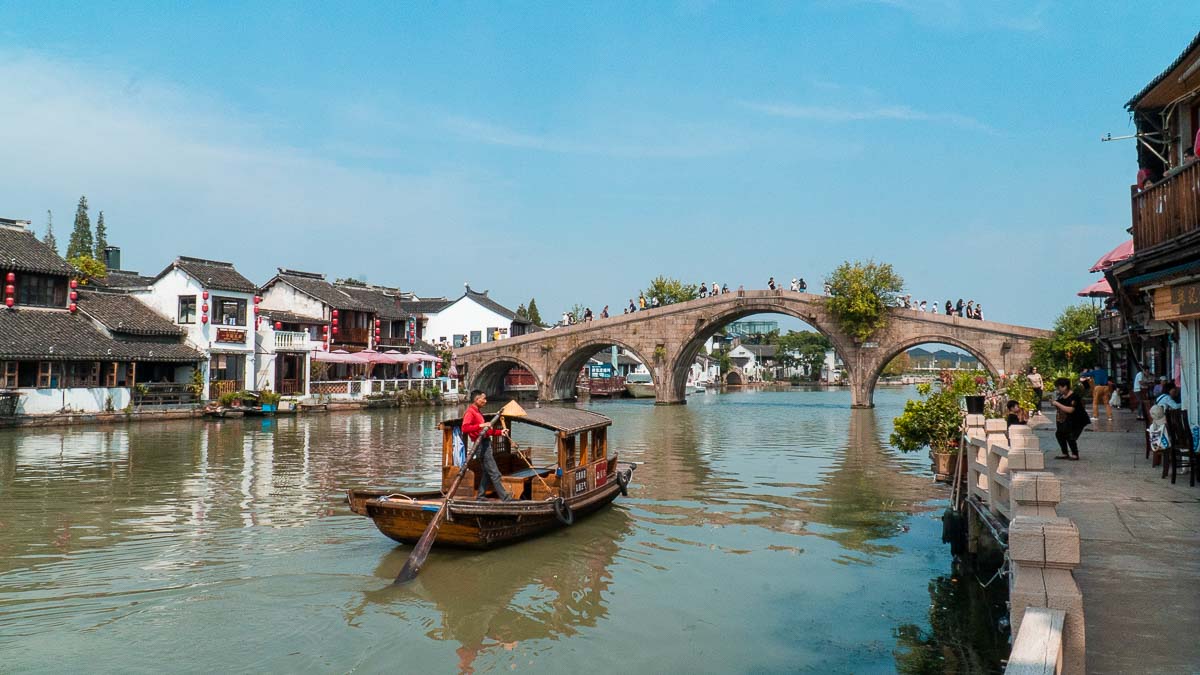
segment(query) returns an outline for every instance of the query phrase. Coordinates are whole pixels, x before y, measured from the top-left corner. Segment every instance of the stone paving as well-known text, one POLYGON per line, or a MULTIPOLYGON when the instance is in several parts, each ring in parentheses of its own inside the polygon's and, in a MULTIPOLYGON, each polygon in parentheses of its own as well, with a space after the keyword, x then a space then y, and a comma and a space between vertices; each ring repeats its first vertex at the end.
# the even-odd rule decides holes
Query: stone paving
POLYGON ((1062 478, 1063 493, 1058 514, 1075 520, 1081 535, 1081 564, 1074 572, 1085 602, 1087 672, 1092 673, 1200 673, 1200 485, 1189 487, 1187 473, 1180 473, 1174 486, 1145 457, 1142 423, 1130 411, 1117 410, 1114 421, 1097 419, 1079 439, 1081 461, 1055 460, 1058 453, 1052 418, 1035 417, 1032 424, 1046 453, 1046 468, 1062 478))

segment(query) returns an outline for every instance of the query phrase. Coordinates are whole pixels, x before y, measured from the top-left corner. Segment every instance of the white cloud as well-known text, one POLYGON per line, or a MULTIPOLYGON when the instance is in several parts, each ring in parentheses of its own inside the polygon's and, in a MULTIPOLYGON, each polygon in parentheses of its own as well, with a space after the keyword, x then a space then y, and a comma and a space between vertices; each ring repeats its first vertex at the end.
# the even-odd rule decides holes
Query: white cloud
POLYGON ((232 260, 259 281, 277 265, 309 268, 341 276, 363 273, 381 281, 403 261, 404 280, 398 271, 389 281, 404 282, 436 265, 419 252, 444 243, 442 233, 471 231, 499 206, 480 192, 487 187, 475 176, 453 172, 408 173, 346 165, 320 153, 268 140, 270 119, 230 109, 224 102, 162 82, 28 52, 0 52, 0 82, 4 82, 6 103, 0 107, 0 144, 6 155, 0 166, 0 202, 6 215, 35 218, 39 228, 46 208, 54 209, 60 241, 65 240, 77 195, 87 194, 94 211, 104 209, 111 242, 124 247, 127 266, 155 272, 178 253, 232 260))
POLYGON ((942 123, 966 129, 995 133, 993 128, 971 117, 953 113, 931 113, 915 109, 906 105, 885 105, 839 106, 758 102, 742 101, 741 105, 748 109, 771 116, 833 123, 878 120, 887 120, 942 123))

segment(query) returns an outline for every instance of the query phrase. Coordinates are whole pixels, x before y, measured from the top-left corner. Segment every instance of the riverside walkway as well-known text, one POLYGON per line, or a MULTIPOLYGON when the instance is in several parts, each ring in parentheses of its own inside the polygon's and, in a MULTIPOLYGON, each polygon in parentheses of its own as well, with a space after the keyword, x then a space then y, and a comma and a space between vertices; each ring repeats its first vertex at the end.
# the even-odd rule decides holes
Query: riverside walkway
POLYGON ((1189 487, 1187 474, 1181 474, 1175 486, 1160 477, 1162 472, 1145 459, 1142 424, 1131 411, 1118 410, 1113 421, 1095 420, 1079 441, 1081 461, 1058 461, 1052 417, 1033 418, 1032 425, 1046 454, 1046 469, 1062 478, 1063 493, 1058 513, 1075 521, 1081 534, 1080 565, 1073 571, 1083 596, 1087 630, 1086 655, 1089 673, 1189 673, 1200 671, 1200 570, 1200 487, 1189 487))

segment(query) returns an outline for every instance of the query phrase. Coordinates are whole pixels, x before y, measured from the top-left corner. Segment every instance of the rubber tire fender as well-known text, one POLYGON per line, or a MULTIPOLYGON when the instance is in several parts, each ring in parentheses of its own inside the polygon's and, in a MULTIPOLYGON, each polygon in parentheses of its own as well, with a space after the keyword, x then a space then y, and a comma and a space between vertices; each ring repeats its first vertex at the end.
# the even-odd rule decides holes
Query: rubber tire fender
POLYGON ((616 474, 616 479, 620 489, 620 494, 623 496, 628 496, 627 488, 631 479, 631 472, 626 472, 618 471, 616 474))
POLYGON ((554 501, 554 511, 556 518, 566 526, 572 525, 574 521, 574 513, 564 499, 560 497, 554 501))

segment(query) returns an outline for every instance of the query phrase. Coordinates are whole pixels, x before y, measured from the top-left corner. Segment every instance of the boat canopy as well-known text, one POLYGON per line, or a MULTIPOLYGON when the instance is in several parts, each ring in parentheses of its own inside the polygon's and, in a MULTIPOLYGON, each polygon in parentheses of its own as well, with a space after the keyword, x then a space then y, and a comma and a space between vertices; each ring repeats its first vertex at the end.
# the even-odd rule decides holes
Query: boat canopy
MULTIPOLYGON (((566 407, 549 407, 533 408, 525 408, 525 416, 509 418, 513 421, 525 423, 544 428, 564 434, 572 435, 585 431, 606 427, 612 425, 612 420, 605 416, 588 410, 566 407)), ((447 426, 461 426, 462 417, 444 421, 447 426)))

